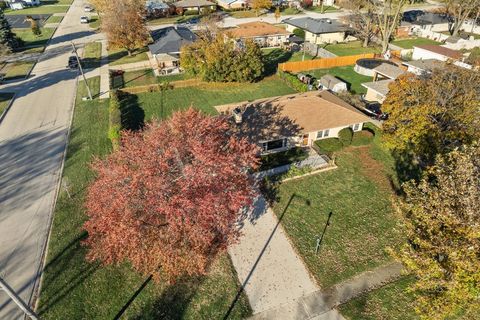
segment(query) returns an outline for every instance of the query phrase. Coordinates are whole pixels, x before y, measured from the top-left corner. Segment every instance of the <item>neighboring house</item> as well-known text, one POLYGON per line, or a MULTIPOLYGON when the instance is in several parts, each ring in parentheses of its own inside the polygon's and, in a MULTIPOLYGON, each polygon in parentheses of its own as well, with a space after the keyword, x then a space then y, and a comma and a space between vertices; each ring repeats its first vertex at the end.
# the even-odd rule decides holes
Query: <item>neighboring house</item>
POLYGON ((424 60, 416 60, 403 62, 403 65, 407 66, 408 70, 407 71, 417 75, 422 75, 430 72, 434 69, 443 68, 446 64, 442 61, 434 59, 426 59, 424 60))
POLYGON ((319 6, 319 7, 323 4, 324 8, 325 7, 333 6, 335 4, 335 0, 313 0, 312 5, 315 6, 319 6))
POLYGON ((434 59, 442 61, 455 60, 460 60, 463 58, 463 54, 459 51, 447 48, 443 46, 437 45, 420 45, 418 46, 414 46, 412 57, 412 60, 417 60, 434 59))
POLYGON ((288 38, 291 34, 291 33, 282 28, 275 26, 265 22, 250 22, 248 23, 240 24, 233 28, 227 30, 226 32, 227 36, 238 41, 243 41, 247 39, 251 39, 261 47, 277 47, 282 45, 288 42, 288 38))
POLYGON ((349 35, 349 27, 337 20, 326 18, 319 18, 303 17, 305 18, 289 19, 282 20, 286 25, 286 31, 292 32, 297 28, 305 31, 305 41, 315 44, 319 44, 343 42, 355 40, 353 36, 349 35))
POLYGON ((352 106, 328 91, 312 91, 310 92, 258 100, 248 103, 217 106, 216 110, 225 115, 231 116, 234 123, 232 127, 234 131, 260 146, 264 153, 279 152, 297 146, 311 146, 315 140, 337 137, 339 130, 350 127, 354 131, 361 131, 364 123, 370 121, 369 118, 352 106), (231 113, 236 109, 240 112, 240 119, 231 113))
POLYGON ((33 6, 37 6, 41 4, 40 1, 41 0, 6 0, 6 2, 11 9, 16 10, 20 10, 29 7, 33 6))
POLYGON ((196 11, 201 12, 199 11, 203 9, 216 10, 216 4, 212 2, 204 0, 180 0, 182 1, 174 2, 173 4, 176 8, 181 10, 184 11, 196 11))
POLYGON ((318 87, 319 89, 328 90, 335 92, 347 91, 347 84, 343 81, 329 74, 327 74, 318 79, 318 87))
POLYGON ((394 65, 389 63, 382 63, 373 69, 374 73, 372 82, 362 83, 363 87, 367 88, 367 92, 364 96, 363 99, 369 102, 374 102, 383 103, 389 91, 389 85, 397 79, 398 77, 406 72, 405 70, 394 65))
POLYGON ((446 14, 435 13, 429 12, 424 12, 417 10, 412 11, 408 11, 404 13, 403 21, 410 22, 414 30, 419 29, 436 32, 441 32, 448 31, 451 27, 453 23, 453 18, 446 14))
POLYGON ((217 0, 217 5, 225 9, 239 9, 248 7, 248 5, 247 0, 217 0))
POLYGON ((163 0, 146 0, 145 8, 148 16, 151 17, 160 17, 167 16, 167 15, 175 13, 175 12, 174 8, 163 0))
POLYGON ((180 58, 180 51, 182 46, 191 43, 196 40, 196 36, 187 27, 168 27, 160 29, 151 32, 151 36, 154 41, 154 43, 148 46, 149 48, 149 56, 151 63, 154 67, 154 69, 157 74, 177 73, 180 71, 180 66, 179 62, 180 58))

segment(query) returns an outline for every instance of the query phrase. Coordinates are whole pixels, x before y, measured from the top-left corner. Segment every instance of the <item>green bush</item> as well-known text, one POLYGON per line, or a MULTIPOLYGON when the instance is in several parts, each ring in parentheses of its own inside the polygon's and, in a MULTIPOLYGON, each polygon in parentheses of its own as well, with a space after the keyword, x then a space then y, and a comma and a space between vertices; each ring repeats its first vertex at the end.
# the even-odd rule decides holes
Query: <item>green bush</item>
POLYGON ((372 142, 375 135, 374 131, 369 128, 365 128, 361 131, 355 132, 352 139, 351 144, 354 146, 359 146, 368 144, 372 142))
POLYGON ((120 145, 121 118, 120 102, 117 91, 113 91, 110 98, 109 111, 109 124, 108 137, 111 141, 113 149, 116 150, 120 145))
POLYGON ((297 77, 297 76, 288 72, 283 72, 285 71, 278 70, 278 74, 282 80, 283 79, 286 82, 288 86, 299 92, 307 92, 308 90, 308 85, 300 81, 297 77))
POLYGON ((305 32, 304 30, 299 28, 295 28, 293 31, 293 34, 303 39, 305 39, 305 32))
POLYGON ((301 148, 297 147, 282 152, 278 152, 265 155, 261 157, 261 165, 259 169, 261 171, 288 164, 306 159, 309 155, 301 148))
POLYGON ((186 10, 184 13, 185 16, 196 15, 200 14, 199 13, 199 11, 195 10, 186 10))
POLYGON ((335 152, 340 150, 344 147, 343 146, 342 142, 337 138, 326 138, 328 139, 317 140, 314 142, 315 144, 318 148, 320 152, 321 153, 330 156, 335 152))
POLYGON ((339 131, 338 136, 339 139, 343 146, 348 146, 351 144, 353 136, 353 131, 352 129, 348 127, 349 128, 345 128, 339 131))

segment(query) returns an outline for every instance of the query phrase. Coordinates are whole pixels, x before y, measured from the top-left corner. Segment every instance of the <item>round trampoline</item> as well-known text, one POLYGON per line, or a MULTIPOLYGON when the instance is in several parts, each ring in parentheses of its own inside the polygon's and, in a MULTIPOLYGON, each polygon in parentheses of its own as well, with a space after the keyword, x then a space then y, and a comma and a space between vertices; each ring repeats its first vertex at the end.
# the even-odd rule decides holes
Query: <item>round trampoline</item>
POLYGON ((373 69, 380 65, 380 64, 385 63, 390 64, 394 66, 398 66, 396 64, 390 61, 382 59, 368 58, 364 58, 366 59, 361 59, 357 60, 354 69, 357 73, 367 76, 373 76, 374 72, 373 69))

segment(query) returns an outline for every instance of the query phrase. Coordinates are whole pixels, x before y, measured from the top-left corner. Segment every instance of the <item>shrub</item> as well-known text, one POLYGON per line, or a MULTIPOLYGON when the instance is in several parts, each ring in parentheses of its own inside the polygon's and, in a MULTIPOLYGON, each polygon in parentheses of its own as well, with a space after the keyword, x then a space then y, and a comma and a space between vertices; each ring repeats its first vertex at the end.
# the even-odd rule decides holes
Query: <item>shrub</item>
POLYGON ((339 139, 337 138, 328 138, 326 139, 318 140, 314 142, 315 144, 318 148, 320 152, 320 153, 328 155, 330 157, 333 153, 342 149, 343 145, 339 139))
POLYGON ((339 139, 343 146, 348 146, 351 144, 353 136, 353 131, 352 129, 348 127, 349 128, 345 128, 339 131, 338 136, 339 139))
POLYGON ((354 146, 358 146, 365 145, 371 143, 375 135, 374 131, 370 128, 366 128, 361 131, 353 133, 353 137, 351 143, 354 146))
POLYGON ((278 70, 278 74, 282 80, 283 79, 286 82, 288 86, 299 92, 307 92, 308 90, 308 85, 302 82, 298 79, 296 75, 291 74, 291 73, 278 70))
POLYGON ((121 118, 120 102, 117 91, 113 91, 110 98, 109 111, 109 124, 108 137, 111 141, 113 149, 117 150, 120 145, 121 118))
POLYGON ((302 148, 296 147, 298 148, 293 148, 282 152, 278 152, 265 155, 261 157, 261 165, 259 169, 261 171, 288 164, 306 159, 308 155, 302 148))
POLYGON ((295 28, 293 31, 293 34, 303 39, 305 39, 305 32, 304 30, 299 28, 295 28))
POLYGON ((196 10, 186 10, 183 14, 186 16, 193 15, 197 15, 200 13, 196 10))

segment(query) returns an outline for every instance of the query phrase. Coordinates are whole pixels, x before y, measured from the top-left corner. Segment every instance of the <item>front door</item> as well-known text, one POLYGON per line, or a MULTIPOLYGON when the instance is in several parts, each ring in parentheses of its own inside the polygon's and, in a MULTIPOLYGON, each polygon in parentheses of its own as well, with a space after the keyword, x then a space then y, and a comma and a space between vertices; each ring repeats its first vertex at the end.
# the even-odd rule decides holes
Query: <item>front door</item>
POLYGON ((302 138, 302 145, 307 146, 308 146, 309 138, 309 134, 304 134, 302 138))

